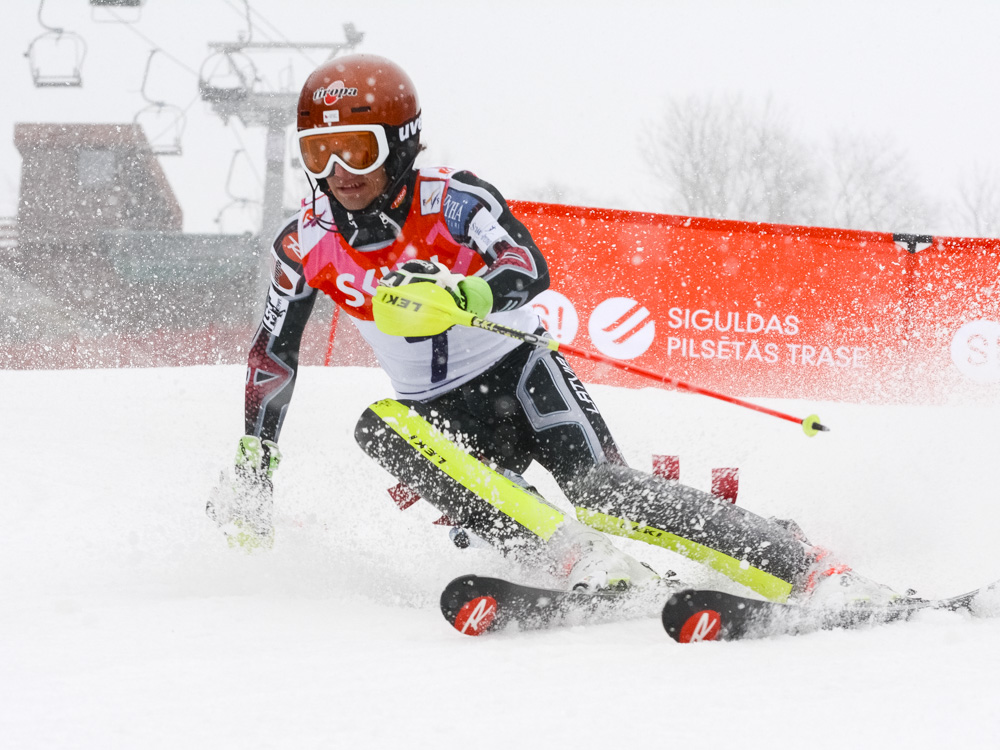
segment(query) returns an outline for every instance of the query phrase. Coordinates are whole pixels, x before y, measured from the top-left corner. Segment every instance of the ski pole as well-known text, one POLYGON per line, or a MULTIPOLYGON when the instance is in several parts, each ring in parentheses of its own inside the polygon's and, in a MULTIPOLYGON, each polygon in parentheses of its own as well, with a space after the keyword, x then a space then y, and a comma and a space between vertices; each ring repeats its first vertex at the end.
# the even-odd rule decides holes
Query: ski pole
POLYGON ((626 372, 642 376, 682 390, 707 396, 800 425, 807 436, 829 431, 816 414, 801 418, 705 388, 614 358, 559 342, 548 334, 537 334, 519 330, 475 315, 457 307, 450 293, 442 287, 431 283, 417 283, 398 287, 378 287, 373 303, 374 318, 380 330, 394 335, 425 336, 439 335, 453 325, 462 325, 492 332, 539 347, 610 365, 626 372))

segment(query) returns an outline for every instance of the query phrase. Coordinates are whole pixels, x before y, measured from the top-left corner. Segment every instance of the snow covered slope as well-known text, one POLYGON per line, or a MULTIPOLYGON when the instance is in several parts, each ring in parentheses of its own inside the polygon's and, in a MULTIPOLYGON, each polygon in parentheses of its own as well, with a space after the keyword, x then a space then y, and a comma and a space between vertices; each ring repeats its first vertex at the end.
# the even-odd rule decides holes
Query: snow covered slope
MULTIPOLYGON (((994 748, 1000 745, 1000 719, 997 712, 1000 621, 929 612, 910 623, 865 632, 827 633, 762 642, 681 646, 668 639, 656 620, 482 639, 461 638, 442 619, 435 603, 443 583, 464 572, 503 573, 503 564, 489 550, 456 550, 423 502, 400 514, 384 492, 394 482, 354 446, 353 425, 364 405, 391 392, 380 371, 304 368, 281 439, 285 460, 277 477, 278 532, 274 551, 248 556, 229 550, 203 512, 207 491, 230 461, 242 428, 242 367, 152 370, 1 372, 4 476, 0 497, 0 742, 4 748, 373 748, 377 747, 776 748, 994 748)), ((649 469, 651 453, 680 454, 683 481, 707 489, 712 466, 741 467, 741 504, 760 513, 794 517, 816 542, 832 547, 864 574, 932 596, 955 593, 1000 577, 995 549, 1000 512, 996 431, 1000 409, 886 408, 770 401, 776 408, 803 415, 817 410, 832 432, 808 440, 794 425, 704 398, 657 390, 592 388, 632 465, 649 469)), ((628 548, 699 583, 728 584, 664 551, 628 543, 628 548)), ((535 475, 537 485, 557 498, 547 477, 535 475)))

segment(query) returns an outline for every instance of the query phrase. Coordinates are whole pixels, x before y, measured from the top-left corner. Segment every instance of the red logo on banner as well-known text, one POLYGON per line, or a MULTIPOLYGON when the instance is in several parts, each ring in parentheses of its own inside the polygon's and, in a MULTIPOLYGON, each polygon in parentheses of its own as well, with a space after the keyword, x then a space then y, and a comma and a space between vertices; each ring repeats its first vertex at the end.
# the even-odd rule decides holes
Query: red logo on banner
POLYGON ((604 301, 595 308, 589 321, 589 333, 594 344, 600 352, 617 359, 633 359, 645 353, 653 343, 655 335, 655 324, 648 309, 632 299, 620 297, 613 297, 604 301))
POLYGON ((561 343, 569 344, 573 342, 578 330, 579 322, 578 315, 572 302, 564 295, 551 289, 544 291, 529 302, 530 307, 539 317, 543 325, 552 337, 561 343))

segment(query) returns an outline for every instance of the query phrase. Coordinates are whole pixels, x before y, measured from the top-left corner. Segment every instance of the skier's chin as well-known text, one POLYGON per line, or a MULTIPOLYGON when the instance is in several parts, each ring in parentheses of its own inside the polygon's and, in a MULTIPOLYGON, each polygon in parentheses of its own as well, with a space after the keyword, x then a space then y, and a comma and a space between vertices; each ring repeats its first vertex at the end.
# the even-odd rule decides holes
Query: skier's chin
POLYGON ((370 206, 379 193, 373 191, 367 184, 362 186, 351 186, 343 188, 331 187, 331 191, 338 202, 346 209, 350 211, 360 211, 370 206))
POLYGON ((365 175, 353 175, 342 172, 338 169, 327 182, 330 191, 335 199, 348 211, 361 211, 367 208, 372 204, 385 188, 386 180, 384 169, 365 175))

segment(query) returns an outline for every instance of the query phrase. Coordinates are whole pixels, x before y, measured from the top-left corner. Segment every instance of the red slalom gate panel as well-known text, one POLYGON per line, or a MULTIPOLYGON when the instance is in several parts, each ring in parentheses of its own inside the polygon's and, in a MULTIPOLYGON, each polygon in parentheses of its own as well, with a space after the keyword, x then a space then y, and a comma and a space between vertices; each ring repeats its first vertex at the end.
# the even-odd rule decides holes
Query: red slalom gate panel
POLYGON ((388 493, 401 512, 413 505, 421 499, 420 495, 406 484, 400 482, 388 489, 388 493))
POLYGON ((653 474, 670 480, 679 480, 680 476, 680 471, 679 456, 654 454, 652 458, 652 468, 653 474))
MULTIPOLYGON (((705 219, 512 201, 511 208, 527 226, 549 262, 552 288, 532 302, 548 329, 560 340, 709 388, 739 396, 803 398, 874 403, 918 403, 997 399, 1000 389, 1000 241, 930 237, 705 219)), ((650 382, 608 366, 576 359, 573 365, 587 381, 646 387, 650 382)))
MULTIPOLYGON (((790 398, 875 403, 995 402, 1000 396, 1000 240, 950 238, 707 219, 513 201, 510 205, 546 255, 553 284, 530 304, 556 339, 700 386, 741 398, 790 398)), ((573 365, 586 381, 633 387, 650 386, 649 380, 605 364, 576 358, 573 365)))
MULTIPOLYGON (((739 487, 739 469, 735 467, 727 467, 723 468, 712 468, 711 473, 711 494, 720 499, 733 503, 737 502, 739 487)), ((652 459, 652 474, 670 480, 680 480, 680 461, 679 456, 673 455, 653 454, 652 459)))
POLYGON ((739 486, 739 469, 734 467, 728 467, 726 468, 718 468, 712 469, 711 476, 711 494, 732 503, 737 501, 739 486))

